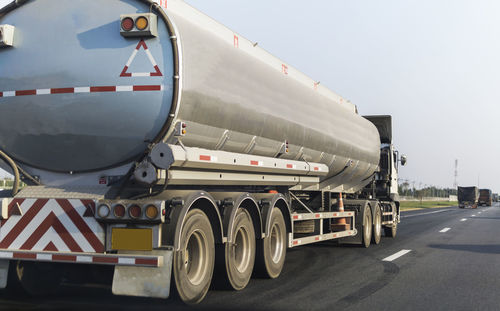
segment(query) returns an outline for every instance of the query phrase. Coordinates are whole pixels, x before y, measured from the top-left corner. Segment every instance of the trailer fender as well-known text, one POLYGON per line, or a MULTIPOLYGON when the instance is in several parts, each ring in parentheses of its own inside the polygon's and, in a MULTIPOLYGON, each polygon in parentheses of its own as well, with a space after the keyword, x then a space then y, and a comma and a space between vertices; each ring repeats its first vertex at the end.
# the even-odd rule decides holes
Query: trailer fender
POLYGON ((248 193, 212 193, 212 196, 218 201, 220 201, 222 216, 223 232, 223 236, 227 238, 227 243, 232 243, 234 239, 231 229, 234 223, 238 208, 243 208, 247 210, 251 216, 255 232, 257 238, 261 238, 263 230, 261 213, 258 207, 258 202, 248 193))
POLYGON ((209 193, 202 191, 194 191, 182 198, 176 198, 172 200, 173 210, 170 217, 171 223, 165 226, 166 231, 163 237, 163 241, 168 245, 173 245, 176 251, 180 251, 181 240, 181 234, 187 213, 192 209, 197 208, 202 210, 206 214, 210 221, 214 235, 215 243, 223 243, 223 228, 221 216, 215 200, 213 198, 209 193))
POLYGON ((263 222, 265 224, 264 231, 262 237, 263 238, 268 235, 271 230, 270 226, 271 224, 271 212, 274 207, 276 207, 280 209, 283 215, 285 222, 287 233, 292 233, 292 226, 291 213, 286 198, 281 194, 274 194, 270 196, 261 197, 260 203, 263 222))

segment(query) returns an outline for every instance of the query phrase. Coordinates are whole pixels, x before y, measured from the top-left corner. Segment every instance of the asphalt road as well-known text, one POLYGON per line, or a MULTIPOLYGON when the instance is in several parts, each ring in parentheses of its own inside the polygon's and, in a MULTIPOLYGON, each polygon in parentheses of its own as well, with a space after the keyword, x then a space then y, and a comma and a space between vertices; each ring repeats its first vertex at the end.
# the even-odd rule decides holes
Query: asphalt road
POLYGON ((500 206, 496 205, 489 208, 483 207, 476 210, 452 208, 445 208, 404 212, 396 239, 383 238, 382 243, 366 249, 353 246, 338 246, 332 243, 310 245, 288 250, 284 271, 278 280, 253 279, 245 290, 239 292, 219 290, 212 290, 201 304, 195 307, 187 307, 176 301, 112 296, 109 288, 65 286, 57 297, 38 299, 0 295, 0 309, 7 310, 176 310, 402 310, 500 310, 500 206))

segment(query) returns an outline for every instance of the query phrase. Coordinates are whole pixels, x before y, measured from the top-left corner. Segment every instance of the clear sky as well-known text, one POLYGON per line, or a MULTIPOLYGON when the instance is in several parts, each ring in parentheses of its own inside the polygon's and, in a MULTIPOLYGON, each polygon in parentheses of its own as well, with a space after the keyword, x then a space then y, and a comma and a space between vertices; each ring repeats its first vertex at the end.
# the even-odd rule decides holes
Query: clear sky
POLYGON ((500 105, 500 0, 468 0, 312 0, 308 1, 288 0, 186 0, 192 5, 297 68, 357 105, 361 114, 391 114, 393 118, 394 140, 400 151, 408 155, 408 165, 401 170, 399 177, 423 184, 449 187, 453 186, 454 162, 458 158, 458 181, 460 185, 478 185, 500 191, 500 139, 500 105))

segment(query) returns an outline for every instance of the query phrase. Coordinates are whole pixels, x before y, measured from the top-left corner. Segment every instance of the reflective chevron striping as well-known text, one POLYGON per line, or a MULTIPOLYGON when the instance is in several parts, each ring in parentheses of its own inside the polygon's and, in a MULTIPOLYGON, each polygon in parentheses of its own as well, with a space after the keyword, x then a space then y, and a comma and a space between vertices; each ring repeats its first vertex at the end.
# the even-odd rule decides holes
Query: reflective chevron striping
POLYGON ((45 199, 14 199, 9 206, 9 218, 2 221, 0 229, 0 249, 17 249, 22 250, 45 251, 86 252, 104 252, 104 230, 94 217, 87 217, 89 208, 94 209, 95 203, 89 200, 45 199), (20 209, 20 213, 14 213, 20 209))

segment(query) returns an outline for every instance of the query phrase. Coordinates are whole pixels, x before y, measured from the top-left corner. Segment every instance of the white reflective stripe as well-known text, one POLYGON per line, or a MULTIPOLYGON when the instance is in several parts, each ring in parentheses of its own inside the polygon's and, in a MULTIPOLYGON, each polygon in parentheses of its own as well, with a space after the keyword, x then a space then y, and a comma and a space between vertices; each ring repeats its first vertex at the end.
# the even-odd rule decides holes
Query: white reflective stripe
POLYGON ((164 85, 161 85, 160 88, 161 91, 165 90, 165 89, 164 85))
POLYGON ((13 257, 13 252, 0 252, 0 258, 6 258, 4 259, 11 258, 13 257))
POLYGON ((137 259, 133 258, 118 258, 118 263, 121 264, 126 264, 135 265, 135 260, 137 259))
POLYGON ((131 86, 116 86, 116 92, 131 91, 133 91, 133 86, 129 85, 131 86))
POLYGON ((445 228, 441 230, 438 232, 444 233, 450 230, 452 228, 445 228))
POLYGON ((126 64, 126 67, 129 67, 131 63, 135 57, 138 52, 138 49, 135 49, 132 53, 129 59, 126 64))
POLYGON ((37 254, 36 255, 36 259, 41 260, 46 260, 51 261, 52 259, 52 254, 47 254, 39 253, 37 254))
POLYGON ((132 77, 144 77, 149 76, 147 77, 151 76, 151 73, 147 73, 145 72, 143 73, 131 73, 132 77))
POLYGON ((74 93, 85 93, 90 92, 90 87, 75 87, 74 89, 74 93))
POLYGON ((15 96, 15 91, 5 91, 7 92, 3 92, 3 97, 11 97, 15 96))
POLYGON ((77 256, 76 259, 77 262, 92 262, 92 256, 77 256))
POLYGON ((46 95, 51 93, 51 90, 49 89, 37 89, 36 92, 37 95, 46 95))
POLYGON ((154 66, 156 66, 157 65, 154 58, 153 57, 149 49, 145 50, 145 51, 150 61, 153 65, 154 66))

